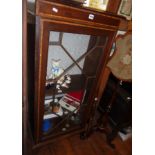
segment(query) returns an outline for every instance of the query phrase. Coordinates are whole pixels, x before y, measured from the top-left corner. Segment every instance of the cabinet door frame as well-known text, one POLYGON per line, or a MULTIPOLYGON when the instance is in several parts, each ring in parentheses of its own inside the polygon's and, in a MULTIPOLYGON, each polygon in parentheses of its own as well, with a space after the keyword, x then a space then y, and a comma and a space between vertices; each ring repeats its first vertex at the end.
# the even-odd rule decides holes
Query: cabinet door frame
POLYGON ((106 46, 104 50, 104 54, 102 60, 102 68, 96 79, 96 85, 94 85, 89 98, 89 105, 90 105, 87 110, 87 115, 88 115, 93 117, 92 113, 93 114, 99 100, 94 104, 94 99, 95 97, 100 98, 100 96, 102 89, 102 75, 107 61, 109 56, 110 50, 112 46, 112 43, 116 34, 116 30, 113 30, 100 27, 97 27, 86 25, 75 23, 46 19, 42 18, 38 16, 36 18, 36 38, 35 43, 36 41, 35 54, 35 88, 34 117, 34 122, 35 124, 34 129, 35 143, 37 143, 41 142, 42 136, 42 124, 44 111, 44 107, 45 85, 46 78, 47 60, 48 53, 49 37, 49 31, 60 31, 76 33, 92 35, 107 35, 108 37, 108 41, 106 46))

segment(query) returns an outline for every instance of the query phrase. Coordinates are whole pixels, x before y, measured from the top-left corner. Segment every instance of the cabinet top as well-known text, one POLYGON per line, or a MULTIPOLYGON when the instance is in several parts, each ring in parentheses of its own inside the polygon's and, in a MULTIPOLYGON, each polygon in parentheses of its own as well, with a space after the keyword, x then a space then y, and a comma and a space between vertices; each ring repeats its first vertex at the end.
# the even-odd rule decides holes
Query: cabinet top
POLYGON ((125 19, 125 18, 119 15, 115 14, 111 12, 106 11, 92 8, 88 7, 84 7, 82 4, 82 3, 72 0, 36 0, 36 2, 38 1, 50 3, 57 3, 58 5, 62 5, 74 8, 75 10, 75 8, 84 10, 88 10, 89 11, 98 13, 103 14, 109 15, 113 17, 124 19, 125 19))
POLYGON ((81 5, 77 4, 77 3, 65 0, 37 0, 36 3, 36 15, 42 17, 40 18, 48 19, 65 21, 73 23, 74 22, 75 23, 89 25, 97 27, 102 27, 109 28, 115 30, 117 30, 119 26, 121 18, 123 17, 109 13, 105 11, 101 11, 95 10, 88 8, 86 8, 81 5))

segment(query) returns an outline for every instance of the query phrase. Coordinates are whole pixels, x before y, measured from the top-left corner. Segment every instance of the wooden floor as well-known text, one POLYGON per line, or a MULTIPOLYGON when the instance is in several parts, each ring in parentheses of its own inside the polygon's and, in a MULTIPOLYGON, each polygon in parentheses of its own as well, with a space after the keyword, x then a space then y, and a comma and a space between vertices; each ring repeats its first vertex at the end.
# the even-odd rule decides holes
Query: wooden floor
POLYGON ((45 146, 33 151, 32 155, 131 155, 132 153, 132 139, 128 139, 128 140, 124 142, 119 138, 121 137, 116 137, 113 143, 115 146, 117 148, 113 149, 105 143, 105 135, 99 132, 94 132, 88 139, 82 140, 81 140, 79 135, 76 135, 72 137, 65 139, 62 140, 52 144, 45 146))

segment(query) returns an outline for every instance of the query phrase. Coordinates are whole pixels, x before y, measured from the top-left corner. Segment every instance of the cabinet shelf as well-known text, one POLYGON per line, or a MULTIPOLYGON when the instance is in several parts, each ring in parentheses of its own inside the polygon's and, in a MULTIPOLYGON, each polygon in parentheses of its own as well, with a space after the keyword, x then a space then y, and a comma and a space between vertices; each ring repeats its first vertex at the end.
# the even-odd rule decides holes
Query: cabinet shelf
MULTIPOLYGON (((68 111, 68 113, 66 116, 63 112, 63 115, 61 116, 56 117, 48 119, 48 120, 51 124, 51 128, 48 129, 50 130, 43 132, 44 137, 45 136, 53 135, 54 136, 61 133, 61 134, 69 132, 72 130, 75 130, 81 126, 81 121, 82 121, 80 117, 80 113, 76 113, 68 111)), ((67 109, 62 109, 65 110, 67 109)))
MULTIPOLYGON (((73 91, 83 90, 86 78, 84 74, 80 74, 82 75, 71 75, 71 85, 70 83, 69 88, 62 88, 62 93, 58 93, 56 90, 55 94, 59 95, 57 94, 62 94, 63 92, 63 94, 73 91)), ((54 89, 52 88, 46 88, 45 91, 45 98, 49 98, 47 97, 54 95, 54 89)))
POLYGON ((65 136, 70 135, 74 133, 79 133, 84 131, 84 128, 81 127, 81 125, 77 125, 71 124, 73 125, 69 127, 66 131, 62 131, 61 128, 57 130, 53 133, 48 132, 43 134, 42 140, 52 139, 51 138, 53 139, 58 138, 62 136, 65 136))

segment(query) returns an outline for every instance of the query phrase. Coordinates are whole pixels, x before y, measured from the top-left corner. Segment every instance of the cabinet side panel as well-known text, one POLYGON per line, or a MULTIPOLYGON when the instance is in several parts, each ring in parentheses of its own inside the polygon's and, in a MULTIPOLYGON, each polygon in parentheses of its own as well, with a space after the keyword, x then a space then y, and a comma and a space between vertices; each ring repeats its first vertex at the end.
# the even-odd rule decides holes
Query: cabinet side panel
POLYGON ((35 50, 35 25, 33 24, 28 24, 28 32, 27 42, 28 46, 27 53, 28 60, 27 58, 28 63, 27 61, 28 69, 28 104, 29 102, 28 109, 29 114, 28 117, 29 115, 29 120, 32 132, 33 134, 34 132, 34 64, 35 56, 34 58, 35 50))

